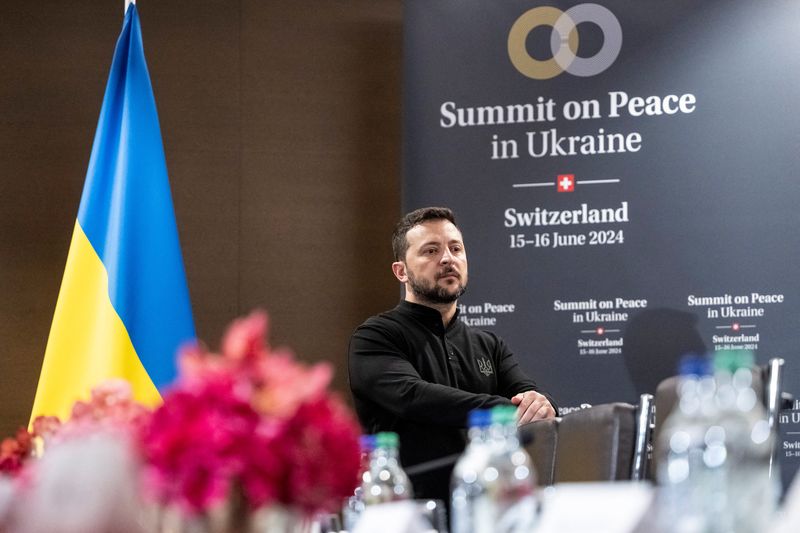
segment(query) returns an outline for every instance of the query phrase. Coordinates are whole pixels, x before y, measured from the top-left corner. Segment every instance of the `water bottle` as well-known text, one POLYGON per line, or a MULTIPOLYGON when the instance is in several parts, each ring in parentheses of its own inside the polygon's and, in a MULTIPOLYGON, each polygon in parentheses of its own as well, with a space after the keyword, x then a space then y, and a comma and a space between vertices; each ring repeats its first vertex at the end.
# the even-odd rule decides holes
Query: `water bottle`
POLYGON ((455 465, 451 480, 451 533, 473 533, 475 529, 475 519, 473 515, 478 500, 484 492, 484 487, 479 477, 487 466, 490 453, 489 429, 491 422, 491 414, 489 410, 475 410, 469 413, 468 444, 464 452, 455 465))
POLYGON ((398 458, 399 439, 397 434, 392 432, 382 432, 375 435, 375 448, 370 457, 369 475, 364 475, 361 487, 364 504, 369 505, 413 499, 413 492, 411 484, 400 464, 398 458))
POLYGON ((375 448, 376 440, 374 435, 362 435, 359 441, 361 453, 361 465, 359 473, 359 477, 361 484, 354 490, 354 494, 348 498, 343 508, 342 513, 345 529, 347 531, 353 531, 358 520, 361 516, 365 507, 365 503, 363 493, 363 483, 371 481, 370 466, 370 457, 375 448))
POLYGON ((715 387, 710 360, 699 356, 692 355, 682 358, 679 368, 678 403, 664 422, 655 449, 657 470, 656 477, 659 488, 657 504, 657 530, 666 533, 705 533, 713 531, 726 531, 731 521, 727 512, 726 453, 724 432, 718 422, 718 415, 714 400, 715 387))
POLYGON ((715 378, 717 382, 716 393, 716 403, 719 410, 719 422, 724 431, 727 456, 728 494, 728 504, 733 524, 732 532, 740 533, 754 533, 766 530, 777 506, 779 491, 777 478, 769 478, 770 455, 775 441, 775 436, 768 423, 765 410, 752 386, 754 357, 752 351, 718 351, 714 358, 715 378))
POLYGON ((492 408, 489 435, 489 451, 485 466, 478 476, 482 491, 474 500, 472 515, 474 533, 529 533, 536 524, 538 505, 536 494, 536 475, 531 459, 519 442, 516 423, 516 408, 510 405, 492 408))

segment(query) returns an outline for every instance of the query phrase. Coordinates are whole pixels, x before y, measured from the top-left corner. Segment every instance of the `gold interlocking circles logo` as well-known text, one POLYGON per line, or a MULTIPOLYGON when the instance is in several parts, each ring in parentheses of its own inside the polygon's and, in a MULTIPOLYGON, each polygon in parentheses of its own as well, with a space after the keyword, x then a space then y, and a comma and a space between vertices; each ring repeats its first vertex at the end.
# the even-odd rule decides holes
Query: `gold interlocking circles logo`
POLYGON ((582 77, 594 76, 604 71, 614 63, 621 49, 622 41, 622 31, 618 20, 613 13, 603 6, 591 3, 583 3, 564 11, 548 6, 540 6, 527 11, 515 21, 508 35, 508 53, 512 63, 518 71, 529 78, 541 80, 553 78, 563 72, 582 77), (585 58, 577 56, 579 40, 577 25, 584 22, 595 23, 603 33, 604 40, 601 49, 593 56, 585 58), (546 60, 537 60, 528 53, 526 46, 526 40, 531 31, 539 26, 551 26, 552 30, 550 43, 553 56, 546 60))

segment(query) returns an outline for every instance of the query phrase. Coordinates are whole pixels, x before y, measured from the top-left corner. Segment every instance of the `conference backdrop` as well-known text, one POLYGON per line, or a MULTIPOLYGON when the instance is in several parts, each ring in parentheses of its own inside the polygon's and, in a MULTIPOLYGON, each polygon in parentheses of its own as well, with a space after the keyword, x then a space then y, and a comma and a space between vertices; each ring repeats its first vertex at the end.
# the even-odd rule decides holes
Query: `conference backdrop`
MULTIPOLYGON (((800 233, 798 166, 800 159, 800 41, 796 40, 800 3, 789 1, 646 1, 606 0, 595 3, 518 0, 407 0, 405 4, 404 107, 404 209, 443 204, 454 208, 465 237, 470 266, 470 287, 460 301, 461 319, 470 325, 495 331, 511 344, 525 369, 560 401, 565 411, 605 401, 636 401, 638 393, 653 392, 658 381, 674 372, 681 353, 732 349, 754 350, 760 363, 774 356, 787 359, 785 387, 800 398, 798 341, 800 233)), ((790 465, 800 453, 800 411, 784 412, 783 463, 790 465)))

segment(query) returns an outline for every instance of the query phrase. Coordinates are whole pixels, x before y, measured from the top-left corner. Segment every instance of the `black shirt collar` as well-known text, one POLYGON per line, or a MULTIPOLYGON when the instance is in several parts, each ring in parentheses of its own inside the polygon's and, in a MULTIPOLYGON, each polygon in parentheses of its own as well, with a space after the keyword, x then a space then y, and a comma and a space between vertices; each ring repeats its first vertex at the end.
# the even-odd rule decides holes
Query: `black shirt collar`
MULTIPOLYGON (((403 314, 413 317, 423 323, 429 329, 441 333, 444 329, 442 321, 442 316, 440 312, 434 308, 404 300, 401 300, 396 309, 403 314)), ((459 311, 458 306, 454 315, 446 329, 450 331, 458 322, 459 311)))

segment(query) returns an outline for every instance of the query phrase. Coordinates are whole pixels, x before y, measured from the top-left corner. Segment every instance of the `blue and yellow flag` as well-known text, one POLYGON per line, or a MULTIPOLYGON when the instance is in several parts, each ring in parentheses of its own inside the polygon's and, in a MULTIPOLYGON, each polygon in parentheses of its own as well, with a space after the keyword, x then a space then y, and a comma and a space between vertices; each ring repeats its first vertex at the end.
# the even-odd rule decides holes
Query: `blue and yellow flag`
POLYGON ((86 399, 91 388, 107 378, 123 378, 131 382, 136 400, 152 406, 160 402, 159 389, 171 382, 176 374, 175 352, 181 344, 195 338, 190 302, 175 221, 156 106, 143 51, 141 31, 135 4, 131 4, 126 11, 123 28, 117 43, 90 158, 88 170, 33 407, 32 418, 44 414, 66 418, 75 399, 86 399))

